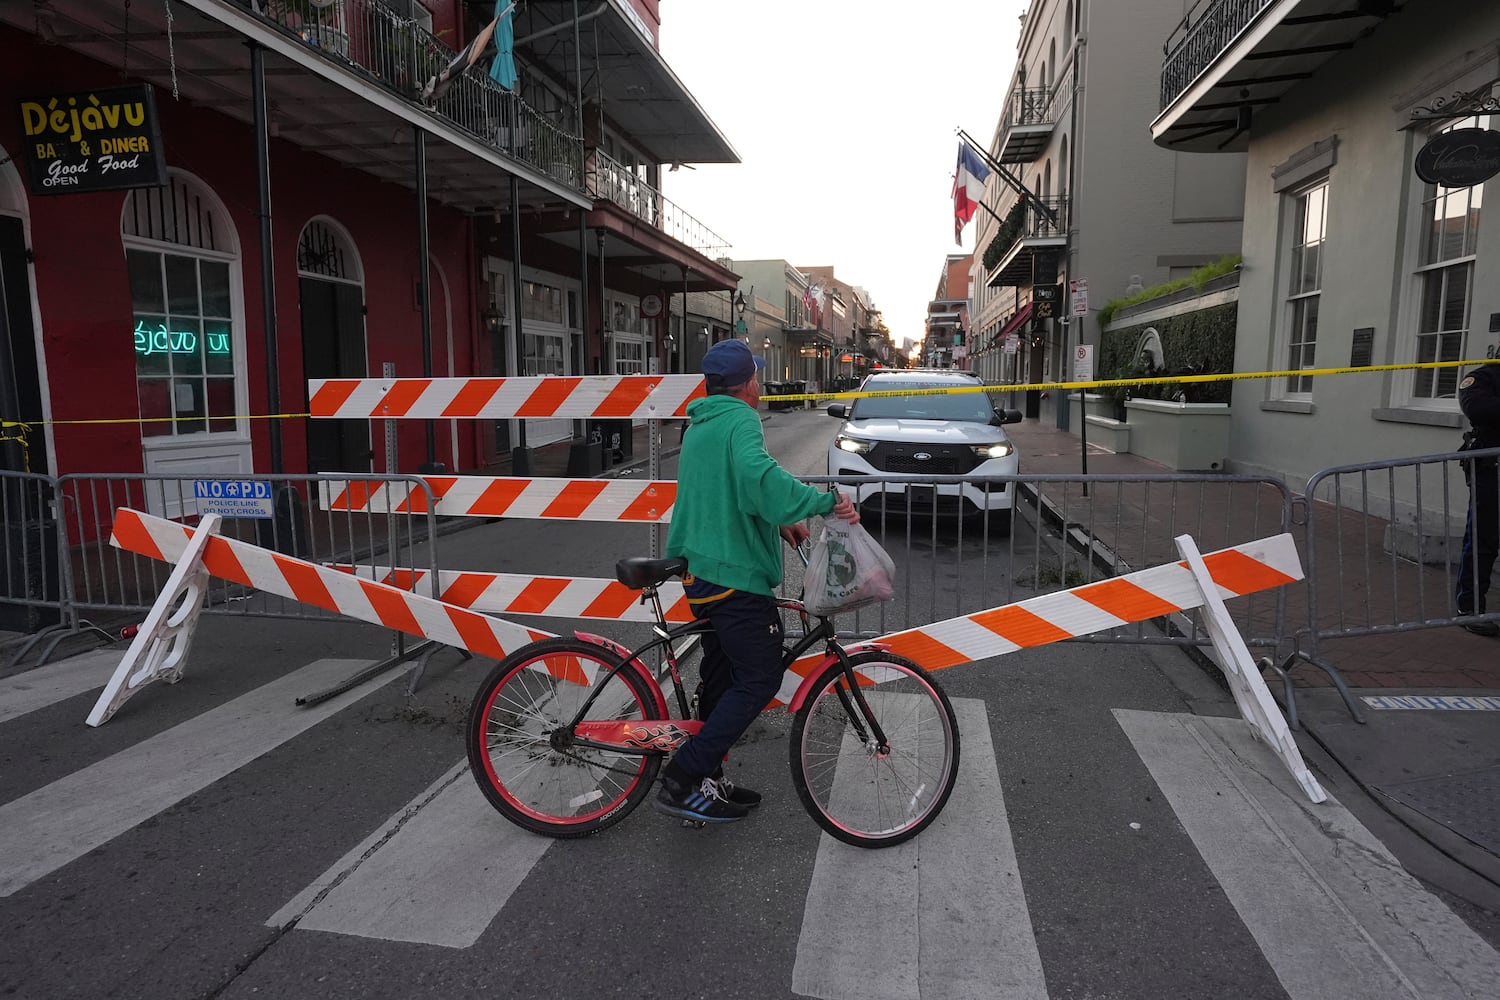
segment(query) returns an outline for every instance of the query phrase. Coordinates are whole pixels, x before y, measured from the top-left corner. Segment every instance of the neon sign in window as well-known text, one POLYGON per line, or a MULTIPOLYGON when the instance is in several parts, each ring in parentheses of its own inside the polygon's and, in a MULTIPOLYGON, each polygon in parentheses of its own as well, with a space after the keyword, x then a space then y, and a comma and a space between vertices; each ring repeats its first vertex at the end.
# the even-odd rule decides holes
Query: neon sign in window
MULTIPOLYGON (((199 349, 199 333, 189 330, 169 331, 164 324, 157 323, 155 330, 148 329, 144 322, 137 321, 134 331, 135 354, 146 356, 158 354, 197 354, 199 349)), ((227 355, 231 354, 230 335, 226 332, 211 332, 206 335, 207 352, 211 355, 227 355)))

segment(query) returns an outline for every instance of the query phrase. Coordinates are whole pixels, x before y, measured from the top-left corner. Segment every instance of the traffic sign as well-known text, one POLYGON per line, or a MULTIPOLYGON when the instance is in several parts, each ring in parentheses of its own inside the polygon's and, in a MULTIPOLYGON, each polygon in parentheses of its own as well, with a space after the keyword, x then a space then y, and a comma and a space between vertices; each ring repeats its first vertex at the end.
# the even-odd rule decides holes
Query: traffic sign
POLYGON ((1094 381, 1094 347, 1090 345, 1080 345, 1075 349, 1073 379, 1075 381, 1094 381))
POLYGON ((1070 280, 1069 284, 1070 288, 1071 313, 1076 316, 1082 316, 1087 314, 1089 310, 1088 303, 1088 288, 1087 279, 1080 278, 1070 280))

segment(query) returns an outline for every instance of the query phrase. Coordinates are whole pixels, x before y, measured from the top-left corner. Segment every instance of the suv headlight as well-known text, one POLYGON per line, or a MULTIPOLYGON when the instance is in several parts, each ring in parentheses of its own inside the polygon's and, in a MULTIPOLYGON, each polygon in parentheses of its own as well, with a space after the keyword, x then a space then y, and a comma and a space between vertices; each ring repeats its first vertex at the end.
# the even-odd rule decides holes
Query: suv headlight
POLYGON ((835 439, 835 446, 842 450, 857 454, 863 454, 869 451, 874 445, 874 441, 851 436, 840 432, 835 439))
POLYGON ((982 460, 995 459, 1006 457, 1014 453, 1014 446, 1008 441, 1004 441, 989 445, 977 445, 972 447, 976 456, 982 460))

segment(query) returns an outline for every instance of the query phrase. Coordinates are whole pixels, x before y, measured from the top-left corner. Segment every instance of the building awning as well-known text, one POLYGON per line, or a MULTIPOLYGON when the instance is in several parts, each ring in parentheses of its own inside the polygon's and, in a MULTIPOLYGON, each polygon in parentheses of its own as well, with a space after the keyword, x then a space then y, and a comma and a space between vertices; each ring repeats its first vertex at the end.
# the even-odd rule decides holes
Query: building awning
POLYGON ((1002 327, 997 336, 999 338, 1007 337, 1026 323, 1030 318, 1034 309, 1034 302, 1029 302, 1023 307, 1002 327))
POLYGON ((1154 143, 1168 149, 1197 152, 1243 152, 1248 146, 1248 135, 1258 109, 1274 104, 1331 59, 1354 46, 1380 27, 1386 18, 1400 16, 1404 9, 1384 0, 1355 3, 1345 0, 1243 0, 1228 11, 1204 5, 1191 11, 1166 40, 1167 53, 1161 73, 1160 115, 1150 124, 1154 143))
POLYGON ((532 0, 522 6, 516 29, 517 47, 526 46, 527 58, 551 72, 556 80, 574 81, 576 73, 572 43, 574 9, 580 11, 583 68, 586 76, 585 101, 601 99, 605 114, 632 141, 647 149, 658 163, 741 163, 738 153, 662 57, 647 27, 626 0, 532 0))

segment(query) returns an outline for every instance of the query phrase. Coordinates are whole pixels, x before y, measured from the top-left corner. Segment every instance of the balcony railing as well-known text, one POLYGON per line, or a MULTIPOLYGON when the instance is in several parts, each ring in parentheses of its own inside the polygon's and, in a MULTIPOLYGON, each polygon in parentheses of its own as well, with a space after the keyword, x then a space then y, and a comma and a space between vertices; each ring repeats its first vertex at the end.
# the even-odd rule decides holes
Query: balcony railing
POLYGON ((991 271, 1005 259, 1016 245, 1025 239, 1066 237, 1067 231, 1067 199, 1060 197, 1039 198, 1043 205, 1052 211, 1054 218, 1050 219, 1026 200, 1016 202, 1007 214, 995 236, 985 250, 982 260, 987 271, 991 271))
POLYGON ((1032 163, 1042 155, 1050 143, 1052 130, 1056 123, 1056 110, 1058 91, 1045 88, 1024 88, 1013 92, 1007 101, 1002 123, 1003 144, 998 155, 1002 163, 1032 163))
POLYGON ((413 103, 421 104, 492 149, 535 168, 563 184, 581 190, 583 149, 581 138, 573 136, 475 68, 462 73, 436 101, 424 96, 429 84, 457 54, 413 20, 375 0, 336 0, 321 7, 308 0, 238 0, 243 6, 294 35, 326 57, 357 70, 374 83, 413 103))
POLYGON ((1056 91, 1045 88, 1026 88, 1015 91, 1007 102, 1004 120, 1004 128, 1025 125, 1054 124, 1056 91))
POLYGON ((730 244, 667 198, 630 168, 596 148, 587 153, 586 190, 592 197, 610 201, 676 240, 712 259, 730 257, 730 244))
POLYGON ((1169 36, 1164 47, 1166 53, 1160 83, 1160 109, 1165 110, 1225 51, 1273 0, 1199 0, 1169 36))

